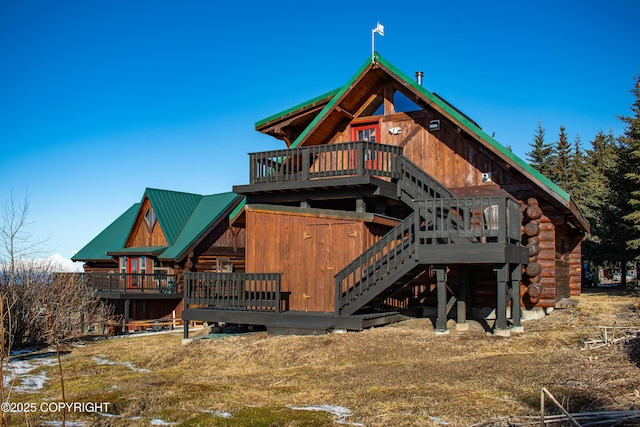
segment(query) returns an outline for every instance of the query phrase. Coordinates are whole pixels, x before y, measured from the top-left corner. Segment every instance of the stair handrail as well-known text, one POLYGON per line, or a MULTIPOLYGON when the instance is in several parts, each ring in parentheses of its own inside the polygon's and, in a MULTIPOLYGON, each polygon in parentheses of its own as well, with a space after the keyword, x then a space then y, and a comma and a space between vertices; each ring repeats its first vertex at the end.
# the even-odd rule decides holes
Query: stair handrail
POLYGON ((441 183, 404 155, 398 155, 396 162, 396 171, 399 175, 398 197, 401 198, 401 191, 404 190, 411 198, 423 200, 437 198, 452 198, 457 197, 441 183), (412 191, 418 191, 417 194, 412 191))
POLYGON ((415 214, 412 213, 387 233, 377 242, 334 276, 335 284, 335 313, 340 313, 343 308, 352 302, 360 295, 381 279, 391 270, 411 258, 415 259, 417 255, 416 234, 413 228, 415 224, 415 214))

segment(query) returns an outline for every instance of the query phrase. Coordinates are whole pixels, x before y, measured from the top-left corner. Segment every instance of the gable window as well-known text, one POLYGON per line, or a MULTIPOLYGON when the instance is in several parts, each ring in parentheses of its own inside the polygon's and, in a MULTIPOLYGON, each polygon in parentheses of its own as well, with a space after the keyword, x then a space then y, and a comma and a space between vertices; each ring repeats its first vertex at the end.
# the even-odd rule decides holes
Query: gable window
POLYGON ((152 206, 149 206, 145 212, 145 215, 144 215, 149 231, 153 231, 152 230, 157 220, 157 217, 154 210, 152 206))

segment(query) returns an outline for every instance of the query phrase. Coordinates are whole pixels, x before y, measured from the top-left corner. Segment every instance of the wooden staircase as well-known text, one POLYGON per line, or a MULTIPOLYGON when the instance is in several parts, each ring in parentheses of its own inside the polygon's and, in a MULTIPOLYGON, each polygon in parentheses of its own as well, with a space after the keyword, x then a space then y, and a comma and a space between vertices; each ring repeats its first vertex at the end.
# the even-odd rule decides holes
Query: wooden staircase
POLYGON ((523 253, 520 243, 520 227, 521 217, 519 204, 510 198, 500 197, 459 198, 403 155, 398 155, 396 170, 400 172, 396 181, 398 198, 413 209, 412 213, 335 276, 335 311, 337 315, 352 315, 365 309, 371 309, 404 287, 429 266, 435 264, 463 264, 472 262, 503 263, 523 260, 523 253), (491 211, 492 219, 486 213, 491 211))

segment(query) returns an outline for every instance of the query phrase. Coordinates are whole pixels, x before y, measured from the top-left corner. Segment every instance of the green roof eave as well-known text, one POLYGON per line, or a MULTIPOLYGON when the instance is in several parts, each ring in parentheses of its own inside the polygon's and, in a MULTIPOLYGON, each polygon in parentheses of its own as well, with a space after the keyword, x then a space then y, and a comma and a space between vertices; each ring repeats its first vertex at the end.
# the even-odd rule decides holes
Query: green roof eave
POLYGON ((222 219, 227 218, 236 206, 244 197, 237 194, 230 192, 207 196, 203 196, 199 203, 193 210, 191 215, 173 244, 157 257, 161 260, 174 260, 179 261, 207 235, 222 219))
POLYGON ((238 216, 242 213, 246 204, 246 196, 245 198, 244 195, 242 200, 230 214, 229 217, 229 223, 233 223, 238 216))
POLYGON ((306 128, 291 145, 289 148, 296 148, 309 134, 316 126, 333 108, 344 95, 355 81, 372 65, 371 61, 369 58, 348 81, 348 82, 337 91, 331 100, 306 128))
POLYGON ((146 198, 148 198, 156 214, 158 220, 169 246, 173 245, 195 208, 204 196, 196 194, 151 188, 146 188, 142 201, 146 198))
MULTIPOLYGON (((551 193, 555 193, 565 206, 570 207, 570 195, 556 184, 486 133, 474 122, 445 101, 423 87, 376 52, 374 56, 374 65, 377 63, 396 75, 398 79, 406 84, 465 128, 469 133, 493 148, 502 156, 511 163, 515 165, 525 172, 551 193)), ((296 148, 325 117, 359 77, 373 64, 369 58, 342 88, 335 94, 333 98, 298 137, 289 148, 296 148)))
POLYGON ((140 207, 140 203, 135 203, 72 257, 72 261, 111 261, 112 257, 106 254, 107 252, 121 248, 125 245, 128 236, 137 216, 138 211, 140 207))
POLYGON ((131 255, 142 256, 156 256, 163 252, 167 249, 167 246, 152 246, 148 247, 129 247, 121 248, 116 250, 108 251, 107 254, 111 256, 127 256, 131 255))
POLYGON ((473 135, 482 140, 494 148, 505 158, 522 169, 537 180, 542 186, 555 193, 568 204, 571 196, 564 190, 552 181, 523 160, 481 129, 472 121, 446 102, 426 89, 393 65, 377 53, 375 55, 376 61, 395 74, 405 83, 424 96, 431 102, 436 105, 454 119, 461 124, 473 135))
POLYGON ((283 117, 322 101, 329 98, 331 98, 342 88, 338 88, 333 90, 309 100, 294 106, 288 109, 270 116, 255 123, 255 127, 259 128, 270 122, 275 121, 283 117))

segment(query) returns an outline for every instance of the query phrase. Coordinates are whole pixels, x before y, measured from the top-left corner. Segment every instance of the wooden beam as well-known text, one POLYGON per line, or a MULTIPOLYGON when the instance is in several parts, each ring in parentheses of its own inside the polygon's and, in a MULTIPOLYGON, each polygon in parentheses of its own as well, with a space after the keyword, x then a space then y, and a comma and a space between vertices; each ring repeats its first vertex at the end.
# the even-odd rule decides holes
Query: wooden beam
POLYGON ((349 120, 353 120, 355 117, 354 115, 343 108, 339 106, 336 106, 336 111, 347 117, 349 120))
POLYGON ((467 305, 467 301, 469 297, 470 293, 469 266, 465 265, 458 265, 458 281, 459 297, 457 303, 457 313, 456 322, 459 324, 463 324, 467 322, 466 315, 467 305))
POLYGON ((437 284, 437 311, 438 313, 436 323, 436 332, 443 333, 447 331, 446 323, 447 325, 447 300, 446 283, 447 277, 446 270, 446 266, 442 265, 436 265, 434 268, 437 284))
POLYGON ((509 275, 509 263, 498 264, 493 268, 496 273, 497 287, 497 295, 496 318, 494 328, 494 332, 505 331, 507 330, 507 323, 506 311, 507 305, 507 283, 509 275))
POLYGON ((511 307, 512 326, 516 328, 521 328, 521 308, 520 303, 521 299, 520 290, 520 282, 522 278, 522 264, 513 264, 510 277, 510 285, 511 307))
POLYGON ((394 93, 395 91, 393 85, 386 85, 383 91, 384 103, 384 116, 395 114, 395 108, 393 100, 394 93))

